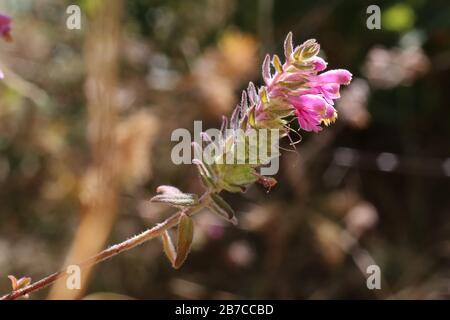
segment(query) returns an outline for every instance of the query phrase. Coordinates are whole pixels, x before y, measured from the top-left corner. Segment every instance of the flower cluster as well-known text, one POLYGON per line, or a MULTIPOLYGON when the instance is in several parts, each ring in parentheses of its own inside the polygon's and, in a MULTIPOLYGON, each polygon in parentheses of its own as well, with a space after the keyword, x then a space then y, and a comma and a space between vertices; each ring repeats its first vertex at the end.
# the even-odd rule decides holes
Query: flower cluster
POLYGON ((193 224, 190 217, 195 211, 205 207, 233 224, 237 223, 234 210, 219 194, 223 191, 234 192, 244 192, 251 183, 257 182, 270 189, 278 182, 265 171, 272 160, 278 157, 278 140, 290 130, 288 121, 295 115, 302 130, 317 132, 322 129, 321 124, 328 125, 336 120, 337 112, 333 105, 335 99, 339 98, 340 85, 350 84, 352 76, 349 71, 341 69, 324 72, 327 63, 317 55, 321 49, 315 40, 309 40, 293 49, 292 36, 290 32, 285 41, 284 48, 286 60, 283 65, 278 56, 266 56, 262 69, 265 84, 258 89, 250 82, 248 89, 243 91, 240 103, 236 107, 229 119, 224 116, 219 136, 213 140, 205 131, 201 134, 203 142, 207 144, 205 151, 212 145, 216 145, 210 157, 203 157, 202 145, 194 141, 193 145, 196 156, 193 162, 197 167, 206 192, 200 197, 194 194, 185 193, 172 186, 161 186, 156 190, 159 194, 150 201, 162 203, 181 209, 179 220, 178 237, 176 250, 168 231, 162 235, 165 253, 175 268, 179 268, 189 252, 193 234, 193 224), (276 135, 267 135, 268 132, 276 132, 276 135), (273 74, 271 65, 276 70, 273 74), (222 161, 229 158, 233 161, 222 161))
POLYGON ((340 97, 339 90, 341 85, 346 85, 350 83, 352 75, 349 71, 342 69, 332 70, 320 73, 326 69, 328 63, 318 56, 320 45, 313 38, 294 48, 292 44, 292 33, 288 33, 284 45, 285 62, 283 65, 278 56, 274 55, 272 60, 268 54, 263 62, 262 72, 265 85, 258 90, 259 99, 256 98, 256 93, 253 85, 249 86, 248 95, 256 99, 255 116, 256 121, 255 128, 280 128, 285 127, 285 117, 296 114, 301 130, 318 132, 322 129, 321 124, 329 125, 337 119, 337 112, 334 106, 334 100, 340 97), (272 73, 271 66, 276 70, 272 73))
MULTIPOLYGON (((231 192, 238 192, 246 190, 247 186, 255 182, 260 182, 270 188, 275 184, 276 180, 256 171, 259 167, 269 164, 271 160, 278 156, 277 145, 279 138, 287 135, 289 131, 289 120, 296 117, 302 130, 317 132, 322 130, 321 124, 328 126, 336 120, 337 112, 334 106, 334 101, 340 97, 339 89, 341 85, 346 85, 350 83, 352 75, 348 70, 340 69, 323 72, 328 64, 323 59, 317 56, 320 50, 319 44, 313 38, 294 48, 292 42, 292 33, 288 33, 284 43, 285 60, 284 65, 276 54, 272 57, 266 55, 262 68, 262 74, 265 84, 258 89, 251 81, 247 89, 243 91, 241 100, 235 109, 229 121, 225 118, 221 128, 231 128, 231 135, 224 132, 224 138, 219 153, 215 155, 215 159, 242 159, 231 164, 218 161, 207 168, 200 170, 202 178, 210 177, 208 187, 217 192, 224 190, 231 192), (262 142, 262 136, 257 133, 266 130, 279 132, 276 138, 269 138, 262 142), (258 137, 258 145, 251 145, 251 136, 256 133, 258 137), (251 157, 255 159, 257 154, 257 161, 248 161, 251 157), (268 151, 264 156, 264 150, 268 151)), ((210 142, 211 138, 204 134, 204 142, 210 142)))

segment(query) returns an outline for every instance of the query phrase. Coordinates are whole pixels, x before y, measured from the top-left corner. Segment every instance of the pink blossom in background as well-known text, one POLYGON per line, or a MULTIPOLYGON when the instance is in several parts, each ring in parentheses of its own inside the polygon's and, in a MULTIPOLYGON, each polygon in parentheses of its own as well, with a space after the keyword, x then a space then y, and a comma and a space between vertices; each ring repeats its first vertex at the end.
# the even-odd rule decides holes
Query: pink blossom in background
MULTIPOLYGON (((11 28, 11 18, 8 16, 1 14, 0 15, 0 37, 4 38, 7 41, 11 41, 12 39, 10 34, 11 28)), ((4 75, 2 71, 0 69, 0 79, 4 79, 4 75)))
POLYGON ((10 17, 6 15, 0 14, 0 36, 4 38, 5 40, 10 41, 11 39, 10 30, 11 32, 11 19, 10 17))

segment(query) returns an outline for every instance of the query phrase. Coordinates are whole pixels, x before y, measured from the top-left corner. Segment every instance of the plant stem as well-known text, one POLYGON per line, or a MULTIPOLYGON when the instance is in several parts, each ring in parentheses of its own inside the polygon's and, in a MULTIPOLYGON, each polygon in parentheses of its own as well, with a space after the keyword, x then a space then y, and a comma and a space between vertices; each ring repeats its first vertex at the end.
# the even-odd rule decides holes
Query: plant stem
MULTIPOLYGON (((129 239, 114 245, 102 251, 88 259, 78 265, 81 269, 85 267, 95 265, 101 262, 139 245, 158 236, 162 235, 163 232, 177 225, 181 214, 184 213, 191 216, 205 207, 209 200, 209 193, 205 192, 202 196, 198 205, 195 207, 177 212, 168 218, 163 222, 158 224, 152 228, 145 231, 129 239)), ((13 291, 0 297, 0 300, 13 300, 46 287, 58 280, 68 275, 65 269, 64 269, 48 276, 21 289, 13 291)))

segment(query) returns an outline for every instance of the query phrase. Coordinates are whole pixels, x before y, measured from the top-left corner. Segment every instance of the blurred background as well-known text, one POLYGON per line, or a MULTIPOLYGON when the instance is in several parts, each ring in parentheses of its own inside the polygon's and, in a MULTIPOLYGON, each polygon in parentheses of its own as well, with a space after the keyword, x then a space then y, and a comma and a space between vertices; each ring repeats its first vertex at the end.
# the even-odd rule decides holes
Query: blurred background
MULTIPOLYGON (((260 66, 265 53, 282 55, 282 44, 287 32, 293 31, 295 44, 316 37, 330 68, 346 68, 355 75, 352 84, 342 89, 337 123, 319 134, 301 132, 302 141, 294 151, 283 151, 277 186, 269 192, 257 184, 244 195, 224 195, 238 212, 239 224, 236 228, 208 214, 196 215, 194 248, 182 269, 173 270, 161 250, 161 242, 156 239, 84 272, 82 290, 68 291, 62 282, 31 295, 32 299, 82 298, 155 299, 161 298, 308 299, 352 298, 377 299, 450 298, 450 6, 447 0, 376 1, 381 10, 381 30, 368 30, 366 9, 373 1, 225 0, 156 0, 112 1, 0 0, 0 12, 13 17, 12 42, 0 44, 0 68, 6 76, 0 83, 0 293, 10 291, 9 274, 39 279, 69 263, 83 260, 106 246, 121 241, 170 216, 171 210, 148 201, 159 184, 172 184, 187 192, 202 192, 195 168, 187 165, 175 166, 171 161, 171 132, 177 128, 193 129, 193 120, 203 120, 203 128, 220 127, 221 115, 229 115, 249 80, 261 85, 260 66), (382 290, 369 290, 366 285, 366 267, 377 263, 382 273, 382 290), (71 4, 79 5, 82 13, 81 30, 68 30, 66 8, 71 4)), ((290 149, 287 138, 283 147, 290 149)))

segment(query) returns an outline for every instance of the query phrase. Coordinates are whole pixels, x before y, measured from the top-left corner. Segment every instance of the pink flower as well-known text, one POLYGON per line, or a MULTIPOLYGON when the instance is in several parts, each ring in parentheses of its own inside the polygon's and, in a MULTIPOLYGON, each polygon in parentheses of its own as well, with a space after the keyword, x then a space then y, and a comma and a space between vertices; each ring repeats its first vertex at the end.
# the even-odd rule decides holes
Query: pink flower
POLYGON ((300 126, 302 130, 309 131, 317 132, 321 131, 320 122, 320 120, 318 114, 314 111, 308 108, 297 108, 295 111, 295 115, 296 115, 300 126))
POLYGON ((265 98, 260 101, 257 107, 256 120, 266 121, 262 125, 270 123, 271 108, 280 109, 280 103, 285 103, 290 105, 299 122, 301 130, 317 132, 321 130, 321 124, 329 125, 337 119, 337 111, 333 106, 336 99, 340 98, 340 86, 349 84, 353 76, 349 71, 342 69, 331 70, 321 73, 327 68, 327 63, 324 59, 317 56, 321 46, 314 40, 309 40, 294 49, 292 43, 292 36, 290 32, 285 41, 285 56, 286 60, 283 65, 276 55, 271 60, 268 55, 263 64, 263 77, 266 85, 259 91, 265 93, 265 98), (271 72, 270 62, 275 69, 275 74, 271 72))
POLYGON ((262 66, 262 74, 265 85, 258 89, 251 83, 247 90, 243 92, 242 98, 231 119, 234 128, 239 127, 239 116, 248 120, 247 127, 287 130, 288 122, 287 118, 293 115, 297 117, 301 130, 317 132, 322 131, 322 124, 328 126, 337 119, 337 111, 333 106, 336 99, 340 98, 340 86, 349 84, 352 78, 352 74, 344 69, 331 70, 323 72, 327 67, 327 62, 319 56, 320 46, 313 38, 294 48, 292 41, 292 33, 288 33, 284 45, 285 60, 284 64, 276 54, 272 58, 267 54, 262 66))
POLYGON ((329 104, 334 105, 334 101, 333 100, 340 98, 340 93, 339 88, 340 90, 340 85, 335 83, 328 83, 330 84, 325 84, 320 86, 316 88, 320 94, 324 97, 329 104))
POLYGON ((348 71, 344 69, 334 69, 336 70, 331 70, 323 73, 319 75, 315 78, 315 82, 316 81, 323 84, 329 83, 333 83, 343 85, 348 85, 350 82, 352 78, 352 74, 348 71))
POLYGON ((310 94, 307 94, 296 97, 289 98, 290 103, 294 106, 296 115, 298 119, 301 128, 306 131, 310 131, 317 132, 321 131, 320 124, 323 122, 327 125, 335 120, 337 115, 336 110, 320 95, 310 94))
POLYGON ((4 38, 5 40, 10 41, 11 41, 11 37, 10 33, 11 29, 11 18, 8 16, 1 14, 0 15, 0 36, 4 38))
POLYGON ((323 59, 319 57, 314 57, 314 58, 312 62, 314 66, 314 70, 318 72, 325 70, 327 66, 327 62, 323 59))

